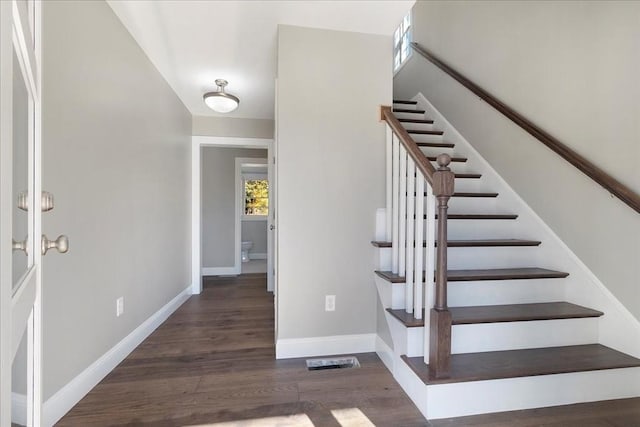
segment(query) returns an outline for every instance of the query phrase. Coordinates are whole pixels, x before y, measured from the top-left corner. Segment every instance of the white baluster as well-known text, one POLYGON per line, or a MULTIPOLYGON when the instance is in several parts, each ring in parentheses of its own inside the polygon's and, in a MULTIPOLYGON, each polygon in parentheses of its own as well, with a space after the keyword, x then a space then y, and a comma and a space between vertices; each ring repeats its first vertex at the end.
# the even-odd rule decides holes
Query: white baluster
POLYGON ((400 144, 398 139, 393 133, 392 138, 392 209, 389 214, 392 219, 392 273, 397 274, 399 270, 399 236, 400 232, 399 225, 399 188, 400 174, 399 170, 400 144))
POLYGON ((424 286, 423 281, 424 253, 423 248, 424 226, 425 221, 424 217, 425 189, 425 179, 422 173, 418 169, 416 179, 416 205, 415 214, 416 220, 414 237, 415 235, 415 276, 414 309, 414 317, 421 320, 423 312, 423 300, 424 296, 423 291, 424 286))
MULTIPOLYGON (((425 279, 425 307, 426 311, 430 310, 434 305, 435 297, 435 271, 436 249, 435 245, 436 237, 436 221, 435 217, 436 209, 436 200, 431 187, 427 182, 426 189, 426 237, 426 242, 425 279)), ((428 364, 429 354, 429 335, 430 331, 429 316, 425 316, 424 343, 425 348, 424 357, 425 363, 428 364)))
POLYGON ((407 202, 406 225, 406 259, 405 288, 406 304, 405 308, 407 313, 413 312, 414 282, 414 259, 415 243, 416 239, 414 226, 415 220, 415 202, 416 198, 415 193, 415 164, 412 158, 408 156, 407 163, 407 179, 406 192, 407 202))
POLYGON ((406 268, 406 192, 407 176, 406 172, 407 162, 407 156, 406 149, 402 146, 400 146, 400 164, 399 168, 400 176, 399 182, 400 186, 399 191, 399 238, 398 242, 399 254, 398 275, 405 276, 406 268))
POLYGON ((393 161, 392 157, 393 145, 393 132, 388 124, 386 127, 386 219, 386 241, 392 241, 392 229, 393 225, 392 214, 392 191, 393 183, 392 185, 393 161))

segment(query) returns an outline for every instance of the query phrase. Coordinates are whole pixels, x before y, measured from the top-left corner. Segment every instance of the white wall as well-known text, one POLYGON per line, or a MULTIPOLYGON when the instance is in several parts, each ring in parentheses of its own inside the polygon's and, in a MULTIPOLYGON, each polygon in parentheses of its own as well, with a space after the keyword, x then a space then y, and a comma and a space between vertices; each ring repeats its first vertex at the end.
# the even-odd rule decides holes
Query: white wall
POLYGON ((43 103, 43 188, 55 196, 55 209, 43 215, 43 230, 51 239, 62 233, 69 235, 71 251, 63 256, 52 251, 44 258, 43 272, 44 346, 44 398, 48 398, 91 364, 190 284, 190 152, 191 116, 105 2, 49 2, 44 2, 43 103), (116 319, 115 301, 124 295, 124 314, 116 319))
POLYGON ((375 210, 384 205, 384 149, 385 127, 378 121, 380 105, 392 102, 391 37, 286 26, 280 26, 278 38, 277 146, 278 220, 278 339, 376 333, 376 291, 373 282, 374 252, 370 243, 375 232, 375 210), (325 295, 336 295, 336 312, 324 312, 325 295))
POLYGON ((253 246, 249 254, 267 254, 267 221, 266 220, 243 220, 241 223, 241 241, 253 241, 253 246))
MULTIPOLYGON (((539 2, 454 2, 417 2, 414 11, 414 39, 482 87, 640 194, 640 126, 640 85, 636 84, 640 69, 640 2, 539 2)), ((394 96, 405 99, 421 91, 474 146, 634 315, 640 319, 640 221, 639 215, 479 99, 415 53, 412 59, 394 78, 394 96)))
POLYGON ((274 135, 274 121, 266 119, 250 119, 227 117, 215 117, 193 116, 192 123, 192 131, 194 136, 208 136, 257 138, 272 139, 274 135))
POLYGON ((227 148, 206 146, 202 148, 201 157, 202 231, 202 264, 203 268, 233 267, 235 260, 235 182, 235 158, 249 157, 256 158, 267 158, 267 150, 261 149, 227 148))

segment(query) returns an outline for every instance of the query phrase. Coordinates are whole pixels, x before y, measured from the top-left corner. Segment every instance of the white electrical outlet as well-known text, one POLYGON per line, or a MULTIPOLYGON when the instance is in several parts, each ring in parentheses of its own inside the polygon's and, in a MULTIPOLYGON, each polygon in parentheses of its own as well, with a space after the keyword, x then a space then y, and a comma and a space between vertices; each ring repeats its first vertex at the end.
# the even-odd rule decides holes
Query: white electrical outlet
POLYGON ((116 301, 116 316, 119 317, 123 314, 124 310, 124 297, 118 297, 116 301))
POLYGON ((336 296, 334 295, 326 295, 325 302, 325 311, 335 311, 335 300, 336 296))

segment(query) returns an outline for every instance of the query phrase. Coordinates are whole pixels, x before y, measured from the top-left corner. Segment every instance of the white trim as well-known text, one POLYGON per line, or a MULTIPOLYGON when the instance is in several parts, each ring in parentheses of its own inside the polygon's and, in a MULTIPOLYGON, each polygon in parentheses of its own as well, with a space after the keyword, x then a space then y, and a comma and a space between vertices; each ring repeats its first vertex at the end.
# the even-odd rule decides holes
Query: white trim
POLYGON ((235 275, 239 274, 235 266, 229 267, 202 267, 202 276, 218 276, 225 275, 223 276, 235 275))
POLYGON ((251 251, 248 255, 250 260, 266 260, 267 258, 267 253, 251 253, 251 251))
POLYGON ((379 335, 376 335, 375 350, 378 356, 390 372, 393 374, 394 370, 394 353, 392 349, 388 345, 379 335))
POLYGON ((201 164, 201 145, 192 138, 191 151, 191 227, 192 257, 191 261, 192 277, 192 294, 200 294, 202 290, 202 280, 201 267, 202 263, 201 254, 201 164))
MULTIPOLYGON (((201 148, 206 146, 246 148, 269 148, 274 139, 253 138, 216 137, 208 136, 192 136, 191 153, 191 186, 192 238, 192 290, 193 294, 199 294, 202 290, 202 269, 201 246, 201 148)), ((240 271, 240 266, 238 263, 238 275, 240 271)), ((237 255, 239 258, 240 252, 238 249, 237 255)))
POLYGON ((273 139, 257 138, 247 138, 225 137, 201 136, 197 136, 193 135, 192 140, 193 144, 201 146, 233 147, 240 148, 244 147, 247 148, 266 148, 273 143, 273 139))
POLYGON ((192 286, 188 286, 169 302, 103 355, 77 376, 59 390, 44 403, 43 414, 43 426, 52 426, 58 421, 78 402, 155 330, 192 295, 192 286))
POLYGON ((281 359, 314 356, 335 355, 339 354, 375 352, 377 335, 373 333, 368 334, 346 335, 303 338, 283 339, 276 340, 276 359, 281 359))
MULTIPOLYGON (((242 240, 241 238, 242 230, 241 225, 243 220, 245 220, 244 209, 244 178, 245 174, 242 171, 242 166, 248 164, 255 165, 262 164, 267 165, 267 158, 251 158, 235 157, 235 216, 234 220, 235 228, 234 263, 236 270, 235 274, 241 274, 241 244, 242 240)), ((263 217, 266 221, 266 217, 263 217)))
POLYGON ((14 423, 25 426, 27 425, 27 395, 19 393, 12 392, 11 407, 11 413, 12 423, 14 423))

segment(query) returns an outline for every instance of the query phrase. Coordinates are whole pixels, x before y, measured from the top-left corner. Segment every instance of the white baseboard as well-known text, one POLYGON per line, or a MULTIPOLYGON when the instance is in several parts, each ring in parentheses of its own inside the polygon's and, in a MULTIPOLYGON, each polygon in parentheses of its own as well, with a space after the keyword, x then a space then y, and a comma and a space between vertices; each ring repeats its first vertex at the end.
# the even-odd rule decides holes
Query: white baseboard
POLYGON ((43 425, 47 427, 52 426, 58 421, 78 402, 126 357, 192 295, 192 289, 191 284, 118 343, 82 372, 59 390, 44 403, 43 414, 43 425))
POLYGON ((376 351, 376 333, 370 334, 346 335, 288 339, 279 339, 276 343, 276 358, 281 359, 314 356, 334 355, 350 353, 363 353, 376 351))
POLYGON ((23 394, 12 392, 11 413, 11 419, 12 423, 13 423, 25 426, 27 425, 27 395, 23 394))
POLYGON ((210 276, 231 275, 236 275, 240 274, 240 270, 233 266, 229 267, 202 267, 202 276, 210 276))
POLYGON ((266 260, 267 258, 267 253, 249 253, 249 259, 254 260, 266 260))
POLYGON ((394 370, 394 353, 393 351, 384 340, 379 337, 381 336, 376 335, 376 352, 379 357, 389 371, 393 374, 394 370))

